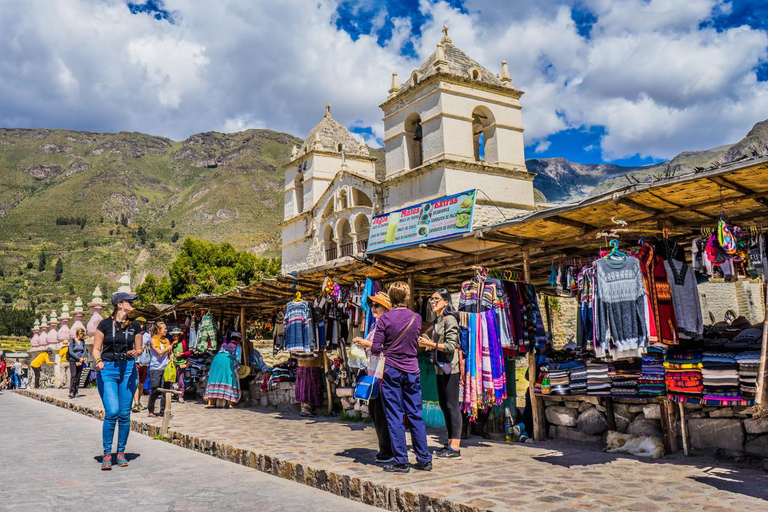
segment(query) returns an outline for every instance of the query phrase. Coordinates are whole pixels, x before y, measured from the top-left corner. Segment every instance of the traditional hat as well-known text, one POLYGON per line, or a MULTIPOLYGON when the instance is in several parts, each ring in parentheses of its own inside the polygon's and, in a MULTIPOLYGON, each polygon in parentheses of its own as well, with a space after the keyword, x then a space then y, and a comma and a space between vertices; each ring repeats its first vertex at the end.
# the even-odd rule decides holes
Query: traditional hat
POLYGON ((170 332, 171 336, 172 335, 176 334, 181 335, 182 333, 181 329, 178 327, 174 327, 170 332))

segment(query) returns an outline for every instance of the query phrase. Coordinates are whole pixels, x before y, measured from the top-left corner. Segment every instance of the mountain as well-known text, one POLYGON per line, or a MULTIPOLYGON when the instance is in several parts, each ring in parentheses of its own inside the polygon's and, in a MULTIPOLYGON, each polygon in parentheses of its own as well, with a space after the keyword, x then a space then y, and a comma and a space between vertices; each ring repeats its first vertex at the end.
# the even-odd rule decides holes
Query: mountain
POLYGON ((716 165, 721 165, 748 158, 768 155, 768 119, 756 124, 745 138, 735 144, 722 146, 706 150, 682 152, 669 161, 638 167, 627 167, 609 164, 581 164, 571 162, 563 158, 530 159, 525 162, 528 170, 537 174, 534 180, 534 186, 543 193, 548 201, 553 203, 575 201, 632 183, 648 181, 692 172, 697 168, 706 168, 716 165))
POLYGON ((71 300, 76 294, 87 300, 97 283, 107 293, 114 291, 116 279, 130 265, 133 283, 139 284, 147 272, 162 273, 175 255, 179 244, 188 236, 216 242, 228 241, 239 249, 248 249, 261 256, 279 257, 279 224, 282 220, 283 163, 289 158, 292 146, 303 142, 293 136, 268 130, 252 130, 229 134, 210 132, 196 134, 181 142, 139 133, 108 134, 55 130, 0 129, 0 300, 21 305, 33 300, 58 310, 62 297, 71 300), (55 281, 54 266, 60 257, 64 266, 60 281, 55 281), (45 270, 38 271, 40 256, 45 253, 45 270))

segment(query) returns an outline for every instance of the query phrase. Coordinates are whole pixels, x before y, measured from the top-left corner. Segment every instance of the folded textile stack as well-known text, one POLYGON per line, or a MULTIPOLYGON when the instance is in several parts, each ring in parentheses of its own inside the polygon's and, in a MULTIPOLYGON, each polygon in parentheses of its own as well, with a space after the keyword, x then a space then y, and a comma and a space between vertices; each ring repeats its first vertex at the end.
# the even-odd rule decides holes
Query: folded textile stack
POLYGON ((641 375, 638 381, 638 395, 643 396, 663 396, 666 392, 665 382, 664 355, 664 350, 658 348, 650 347, 647 354, 641 358, 641 375))
POLYGON ((608 374, 611 380, 611 388, 610 386, 611 395, 615 397, 624 397, 629 398, 638 396, 638 382, 642 371, 634 369, 615 369, 608 374))
POLYGON ((673 400, 680 401, 684 401, 689 398, 700 399, 703 392, 702 365, 702 357, 701 353, 693 351, 681 351, 677 352, 668 352, 665 358, 664 364, 665 370, 665 383, 667 390, 668 397, 673 400))
POLYGON ((759 369, 759 364, 761 351, 748 351, 736 355, 735 359, 738 365, 738 373, 740 389, 740 393, 745 400, 754 400, 756 393, 756 381, 759 369))
POLYGON ((741 331, 729 342, 723 347, 727 350, 760 350, 762 346, 762 328, 750 327, 741 331))
POLYGON ((740 398, 738 365, 735 358, 736 354, 731 352, 717 351, 704 351, 702 359, 702 373, 704 389, 703 392, 705 400, 719 400, 723 397, 740 398))
POLYGON ((572 395, 583 395, 587 393, 587 370, 586 366, 579 366, 581 367, 572 368, 569 375, 570 379, 570 391, 572 395))
POLYGON ((551 395, 567 395, 570 393, 569 388, 569 369, 557 369, 549 368, 549 378, 551 389, 551 395))
POLYGON ((600 363, 596 362, 592 363, 587 363, 587 394, 593 396, 610 396, 611 386, 611 381, 609 375, 609 368, 607 364, 600 363))

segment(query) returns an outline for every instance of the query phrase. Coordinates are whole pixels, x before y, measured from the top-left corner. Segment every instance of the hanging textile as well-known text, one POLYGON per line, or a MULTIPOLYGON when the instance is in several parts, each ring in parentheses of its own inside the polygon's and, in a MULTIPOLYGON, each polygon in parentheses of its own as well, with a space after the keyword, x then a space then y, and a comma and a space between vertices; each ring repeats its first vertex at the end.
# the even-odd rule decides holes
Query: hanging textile
POLYGON ((284 349, 288 351, 307 354, 311 354, 317 350, 316 340, 314 334, 314 329, 310 305, 304 301, 292 301, 287 304, 285 312, 283 324, 284 330, 284 349))
POLYGON ((596 288, 594 309, 595 313, 595 350, 598 357, 604 357, 609 354, 615 359, 641 356, 648 347, 648 334, 647 327, 648 305, 639 262, 636 258, 626 257, 619 260, 605 258, 595 261, 596 288))
POLYGON ((697 283, 693 271, 685 261, 681 262, 667 258, 664 263, 669 280, 669 284, 676 317, 679 336, 684 339, 695 339, 700 338, 703 332, 703 322, 697 283))
POLYGON ((648 319, 650 328, 649 339, 650 343, 661 343, 671 345, 679 344, 677 321, 664 260, 656 252, 654 246, 646 242, 638 251, 635 257, 639 260, 645 289, 648 297, 649 309, 648 319))
POLYGON ((204 315, 200 322, 200 326, 198 331, 197 338, 196 348, 198 352, 216 351, 217 347, 217 342, 215 322, 213 315, 209 312, 204 315))

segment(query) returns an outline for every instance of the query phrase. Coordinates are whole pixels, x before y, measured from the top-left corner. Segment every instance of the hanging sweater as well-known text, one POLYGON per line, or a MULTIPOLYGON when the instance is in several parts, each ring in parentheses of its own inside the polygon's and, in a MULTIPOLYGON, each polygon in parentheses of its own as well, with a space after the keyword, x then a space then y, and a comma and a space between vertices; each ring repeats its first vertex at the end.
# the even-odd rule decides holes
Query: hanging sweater
POLYGON ((668 278, 677 321, 678 332, 682 339, 693 339, 701 337, 703 330, 703 321, 696 279, 692 268, 685 262, 667 259, 664 263, 668 278))
POLYGON ((628 257, 621 261, 604 258, 595 262, 596 275, 595 318, 595 343, 597 357, 604 357, 608 352, 616 359, 627 357, 637 357, 643 353, 648 344, 648 333, 647 326, 648 304, 638 259, 628 257))
POLYGON ((650 342, 655 343, 671 344, 675 345, 679 343, 677 331, 677 322, 671 296, 669 283, 663 259, 657 254, 652 244, 646 242, 638 251, 636 257, 639 261, 649 304, 650 342))

